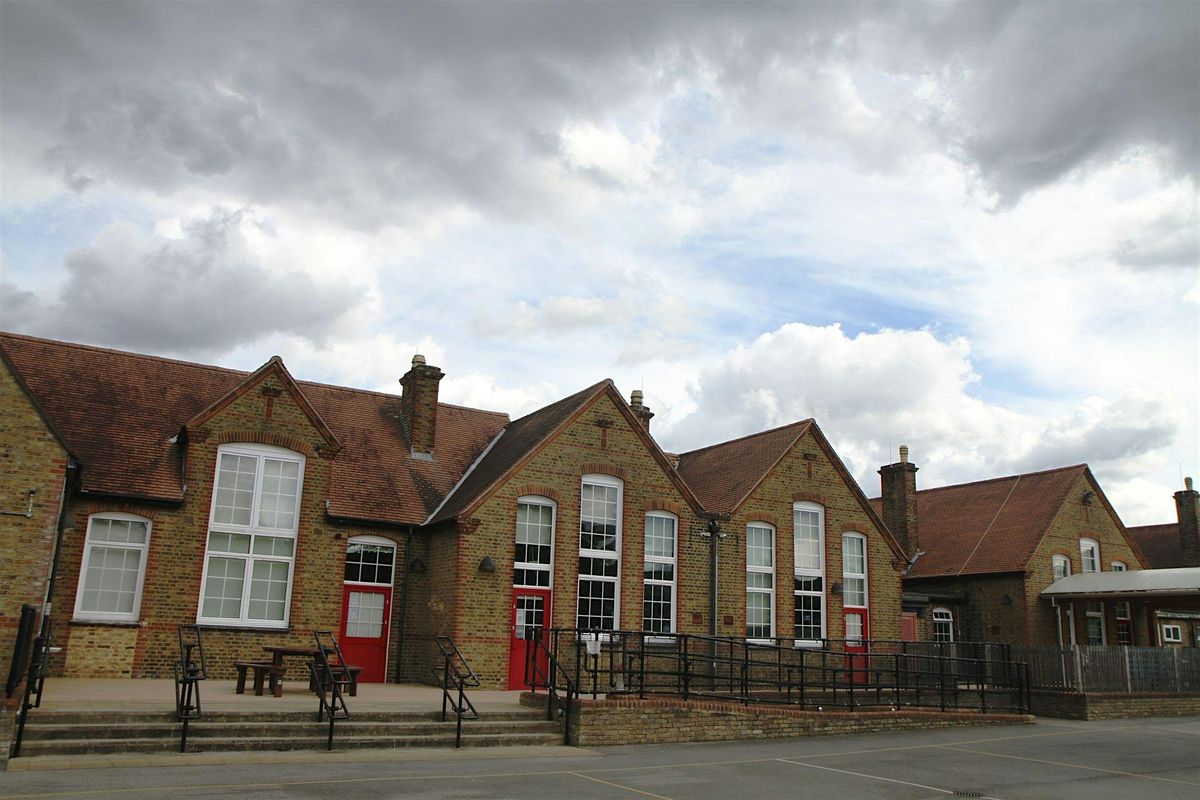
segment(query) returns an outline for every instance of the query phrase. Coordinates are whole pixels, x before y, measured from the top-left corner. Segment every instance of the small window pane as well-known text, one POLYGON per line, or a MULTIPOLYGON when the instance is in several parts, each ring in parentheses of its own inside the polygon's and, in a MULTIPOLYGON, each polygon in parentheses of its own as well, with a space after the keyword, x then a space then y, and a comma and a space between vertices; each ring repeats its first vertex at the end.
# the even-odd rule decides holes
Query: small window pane
POLYGON ((202 607, 202 616, 211 618, 234 619, 239 618, 242 593, 244 585, 245 563, 244 559, 234 559, 218 557, 210 557, 202 607))

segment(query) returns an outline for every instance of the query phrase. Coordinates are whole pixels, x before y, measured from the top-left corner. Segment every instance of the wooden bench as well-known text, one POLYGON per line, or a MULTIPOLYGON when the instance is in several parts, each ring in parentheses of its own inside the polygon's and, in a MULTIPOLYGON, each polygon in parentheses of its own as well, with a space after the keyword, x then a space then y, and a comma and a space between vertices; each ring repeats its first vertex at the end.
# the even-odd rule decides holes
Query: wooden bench
MULTIPOLYGON (((362 666, 332 664, 331 668, 336 679, 349 676, 349 689, 348 694, 352 697, 357 696, 357 687, 359 676, 362 670, 362 666)), ((314 692, 318 689, 315 684, 310 687, 314 692)), ((319 672, 318 668, 315 672, 319 672)))
POLYGON ((253 688, 255 695, 261 696, 264 692, 264 683, 269 681, 269 687, 272 695, 276 697, 282 697, 282 681, 288 667, 267 662, 239 661, 233 664, 237 672, 236 694, 244 694, 248 670, 254 670, 253 688))

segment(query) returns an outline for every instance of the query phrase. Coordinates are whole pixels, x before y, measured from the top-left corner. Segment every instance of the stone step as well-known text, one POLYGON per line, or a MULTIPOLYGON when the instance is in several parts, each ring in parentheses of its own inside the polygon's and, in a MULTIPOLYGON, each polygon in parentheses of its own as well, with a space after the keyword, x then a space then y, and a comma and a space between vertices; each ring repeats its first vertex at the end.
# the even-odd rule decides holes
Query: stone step
MULTIPOLYGON (((99 722, 27 725, 24 738, 26 742, 57 740, 132 740, 179 737, 180 724, 174 720, 164 721, 157 717, 153 722, 117 723, 104 724, 99 722)), ((202 738, 234 737, 289 738, 306 736, 326 725, 315 720, 315 715, 308 715, 302 720, 263 721, 259 720, 219 720, 206 717, 192 722, 189 727, 189 737, 202 738)), ((337 722, 337 728, 358 736, 394 737, 436 735, 455 728, 454 719, 444 722, 428 719, 374 721, 352 718, 337 722)), ((560 724, 539 719, 496 719, 489 716, 478 720, 464 721, 464 730, 473 734, 502 734, 512 732, 553 732, 562 730, 560 724)))
MULTIPOLYGON (((81 739, 27 741, 22 744, 21 757, 67 755, 174 752, 178 749, 178 737, 169 739, 163 738, 109 740, 81 739)), ((317 733, 287 738, 233 737, 209 738, 189 736, 187 746, 188 752, 234 752, 249 751, 324 750, 327 743, 327 728, 317 733)), ((453 729, 439 735, 389 737, 385 736, 360 736, 338 727, 335 731, 334 749, 388 749, 412 747, 454 747, 455 738, 453 729)), ((519 732, 484 734, 474 734, 464 728, 461 746, 468 747, 562 745, 562 732, 529 733, 519 732)))
MULTIPOLYGON (((73 711, 56 711, 35 709, 30 712, 27 722, 27 730, 40 725, 85 724, 146 724, 163 723, 176 724, 175 712, 73 711)), ((278 711, 206 711, 201 719, 207 722, 282 722, 312 720, 316 718, 317 706, 315 700, 311 709, 278 711)), ((350 705, 351 717, 357 721, 440 721, 441 711, 397 712, 359 710, 350 705)), ((486 711, 480 717, 489 721, 512 720, 536 721, 545 719, 545 708, 530 708, 499 711, 486 711)), ((453 714, 448 714, 448 719, 453 720, 453 714)))

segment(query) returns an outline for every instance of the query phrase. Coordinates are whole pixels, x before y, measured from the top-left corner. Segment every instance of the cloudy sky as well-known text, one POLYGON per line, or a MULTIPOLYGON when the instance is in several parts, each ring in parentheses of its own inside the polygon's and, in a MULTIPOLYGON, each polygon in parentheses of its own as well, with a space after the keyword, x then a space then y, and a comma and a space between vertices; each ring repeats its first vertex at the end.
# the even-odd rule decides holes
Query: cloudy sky
POLYGON ((0 7, 0 310, 3 329, 250 369, 279 353, 296 377, 394 392, 415 351, 446 371, 443 399, 520 415, 604 377, 645 393, 660 444, 677 452, 814 415, 869 494, 878 494, 875 470, 907 442, 925 487, 1088 461, 1127 524, 1171 521, 1182 474, 1200 476, 1200 220, 1197 190, 1200 129, 1200 3, 854 4, 483 3, 3 3, 0 7))

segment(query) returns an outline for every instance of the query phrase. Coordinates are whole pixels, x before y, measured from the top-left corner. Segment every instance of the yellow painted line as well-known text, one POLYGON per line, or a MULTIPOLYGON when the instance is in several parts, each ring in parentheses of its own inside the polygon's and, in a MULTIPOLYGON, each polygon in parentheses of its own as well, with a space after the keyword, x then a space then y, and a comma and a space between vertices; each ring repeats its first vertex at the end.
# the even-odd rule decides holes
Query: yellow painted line
POLYGON ((671 800, 671 798, 615 783, 577 772, 571 772, 566 773, 574 776, 616 788, 659 800, 671 800))
POLYGON ((995 753, 950 745, 938 745, 940 749, 970 753, 1055 766, 1065 767, 1129 777, 1196 786, 1200 786, 1197 782, 1166 778, 1152 775, 1122 771, 1064 762, 1060 762, 1006 754, 995 753))
MULTIPOLYGON (((778 761, 804 767, 822 770, 886 782, 904 785, 939 792, 950 795, 955 795, 954 791, 943 788, 874 775, 829 767, 781 758, 778 761)), ((984 796, 984 800, 996 800, 998 799, 984 796)))

